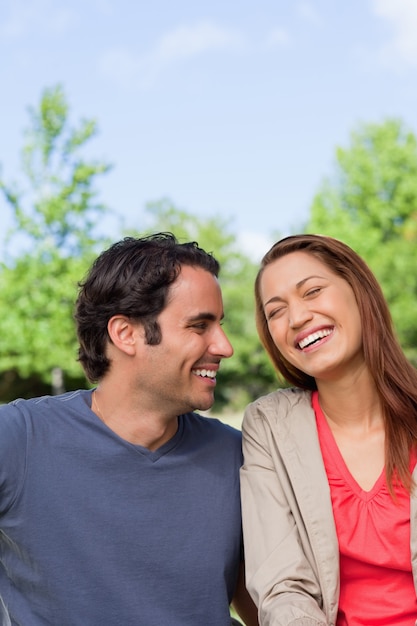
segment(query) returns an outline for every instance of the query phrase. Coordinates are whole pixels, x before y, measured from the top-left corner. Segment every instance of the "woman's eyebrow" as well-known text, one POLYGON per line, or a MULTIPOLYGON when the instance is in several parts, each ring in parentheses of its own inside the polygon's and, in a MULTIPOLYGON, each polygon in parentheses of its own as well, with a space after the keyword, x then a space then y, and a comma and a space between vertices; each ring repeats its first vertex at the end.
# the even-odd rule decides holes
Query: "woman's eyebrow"
MULTIPOLYGON (((301 280, 295 285, 296 289, 298 289, 304 285, 305 283, 311 279, 322 279, 325 277, 318 275, 311 275, 301 280)), ((282 302, 283 300, 284 299, 279 296, 274 296, 271 298, 266 302, 265 302, 263 306, 265 306, 271 303, 278 302, 282 302)))

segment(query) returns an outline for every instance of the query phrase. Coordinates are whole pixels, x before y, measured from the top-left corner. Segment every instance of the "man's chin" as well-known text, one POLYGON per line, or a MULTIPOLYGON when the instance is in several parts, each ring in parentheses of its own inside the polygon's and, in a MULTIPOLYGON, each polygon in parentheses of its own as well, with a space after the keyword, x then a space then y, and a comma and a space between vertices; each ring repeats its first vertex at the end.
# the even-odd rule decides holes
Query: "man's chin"
POLYGON ((209 397, 205 399, 201 399, 195 407, 195 410, 207 411, 212 408, 212 407, 214 403, 214 395, 209 398, 209 397))

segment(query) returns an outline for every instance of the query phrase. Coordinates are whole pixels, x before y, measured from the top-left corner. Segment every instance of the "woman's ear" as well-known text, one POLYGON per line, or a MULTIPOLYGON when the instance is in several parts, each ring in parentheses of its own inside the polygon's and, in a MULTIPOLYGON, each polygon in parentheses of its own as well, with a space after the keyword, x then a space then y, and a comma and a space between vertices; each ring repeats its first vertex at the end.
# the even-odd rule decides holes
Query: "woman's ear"
POLYGON ((116 315, 109 319, 107 327, 108 333, 112 344, 117 348, 126 354, 133 356, 136 352, 136 344, 138 337, 139 328, 137 323, 133 324, 130 319, 122 315, 116 315))

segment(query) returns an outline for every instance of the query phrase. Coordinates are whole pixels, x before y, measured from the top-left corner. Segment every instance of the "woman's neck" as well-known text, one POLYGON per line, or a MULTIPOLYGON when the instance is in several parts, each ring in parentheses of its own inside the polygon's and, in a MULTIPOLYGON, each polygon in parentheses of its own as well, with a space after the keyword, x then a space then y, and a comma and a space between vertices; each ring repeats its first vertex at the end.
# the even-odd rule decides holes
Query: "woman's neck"
POLYGON ((331 381, 317 381, 320 405, 329 422, 341 427, 346 426, 360 425, 364 428, 371 427, 374 422, 381 423, 383 419, 381 401, 374 382, 372 378, 367 371, 362 371, 360 375, 352 377, 351 380, 331 381))

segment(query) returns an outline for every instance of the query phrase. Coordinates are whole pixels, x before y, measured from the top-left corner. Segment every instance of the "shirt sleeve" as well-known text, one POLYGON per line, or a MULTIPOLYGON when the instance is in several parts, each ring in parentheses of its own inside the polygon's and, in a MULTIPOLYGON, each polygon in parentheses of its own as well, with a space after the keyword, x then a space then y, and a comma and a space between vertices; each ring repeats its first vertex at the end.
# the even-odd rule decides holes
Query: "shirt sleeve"
POLYGON ((321 608, 321 590, 317 579, 304 552, 296 523, 292 511, 294 495, 291 490, 283 461, 280 457, 268 425, 258 404, 248 406, 243 423, 243 442, 244 464, 241 470, 241 491, 247 586, 259 610, 260 622, 264 626, 326 626, 327 620, 321 608))
POLYGON ((27 429, 25 419, 18 407, 15 403, 0 406, 0 516, 4 516, 16 499, 22 487, 24 479, 26 467, 27 443, 27 429))

